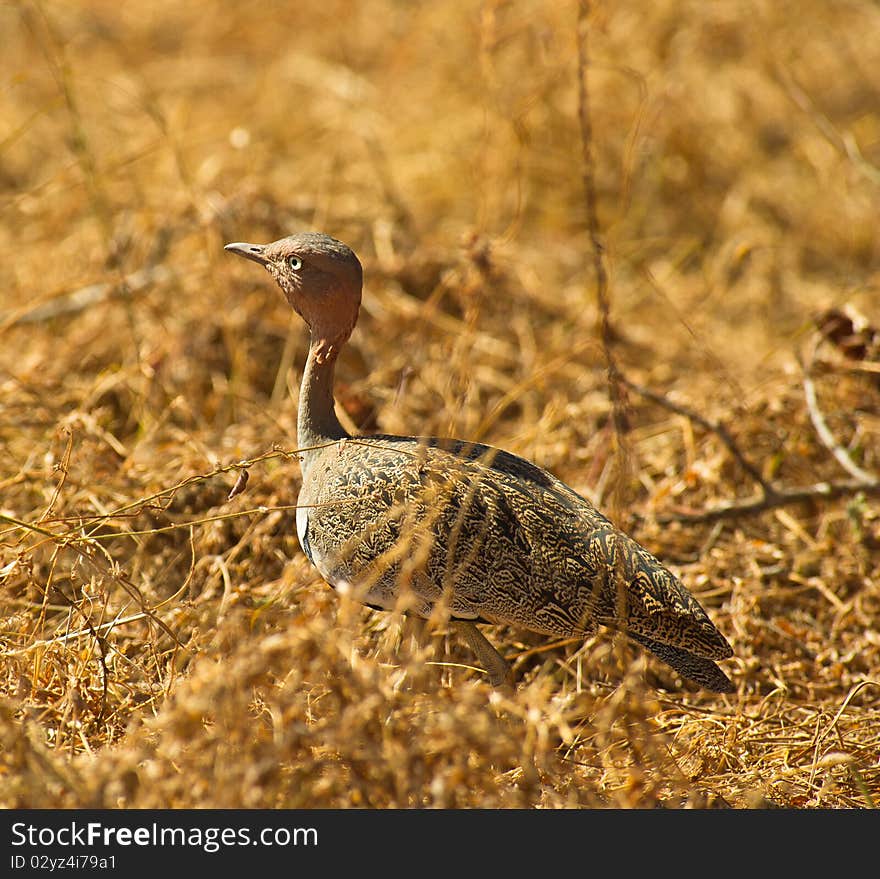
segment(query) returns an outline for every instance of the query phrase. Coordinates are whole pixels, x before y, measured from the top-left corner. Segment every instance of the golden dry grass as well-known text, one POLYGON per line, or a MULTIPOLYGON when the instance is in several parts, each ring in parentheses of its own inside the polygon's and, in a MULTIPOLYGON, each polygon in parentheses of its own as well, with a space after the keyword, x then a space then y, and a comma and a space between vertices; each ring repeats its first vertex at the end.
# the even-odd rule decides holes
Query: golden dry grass
MULTIPOLYGON (((869 808, 880 799, 880 524, 876 494, 851 492, 701 524, 665 520, 757 491, 717 433, 631 390, 625 406, 629 429, 614 442, 587 227, 577 95, 575 2, 351 3, 91 3, 24 2, 0 7, 4 54, 0 123, 0 582, 3 603, 0 804, 6 807, 371 807, 756 806, 869 808), (364 259, 368 279, 360 324, 341 361, 339 398, 353 424, 392 432, 448 434, 489 441, 538 461, 596 502, 683 576, 734 646, 734 699, 693 690, 637 651, 604 635, 586 644, 555 645, 515 630, 493 632, 523 682, 515 697, 493 696, 456 642, 340 600, 305 562, 295 539, 295 396, 306 336, 269 280, 221 251, 227 240, 269 240, 303 227, 324 230, 350 243, 364 259), (240 461, 251 460, 248 491, 227 501, 240 461)), ((655 2, 597 4, 590 19, 588 76, 599 221, 606 248, 614 355, 625 376, 728 428, 742 454, 779 487, 850 479, 814 427, 797 358, 811 359, 817 406, 838 444, 867 474, 880 474, 878 360, 853 361, 815 334, 814 316, 831 307, 855 309, 880 326, 880 88, 880 11, 874 2, 655 2)))

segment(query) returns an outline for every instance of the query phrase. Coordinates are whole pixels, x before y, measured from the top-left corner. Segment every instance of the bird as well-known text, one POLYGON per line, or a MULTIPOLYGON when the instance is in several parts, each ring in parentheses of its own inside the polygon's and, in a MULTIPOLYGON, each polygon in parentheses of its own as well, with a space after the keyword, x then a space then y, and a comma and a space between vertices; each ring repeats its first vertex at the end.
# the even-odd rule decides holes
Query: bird
POLYGON ((450 627, 465 639, 495 687, 516 687, 510 664, 476 626, 506 624, 549 636, 587 639, 602 627, 621 632, 691 682, 714 693, 732 693, 736 688, 716 662, 733 656, 732 647, 678 577, 571 487, 527 459, 490 445, 454 438, 376 434, 352 435, 341 425, 333 403, 336 358, 356 327, 363 289, 363 265, 347 244, 322 232, 301 231, 267 244, 228 243, 224 250, 264 266, 309 330, 309 345, 300 387, 297 416, 297 452, 303 477, 296 507, 296 530, 302 550, 327 584, 377 610, 400 609, 423 619, 445 610, 450 627))

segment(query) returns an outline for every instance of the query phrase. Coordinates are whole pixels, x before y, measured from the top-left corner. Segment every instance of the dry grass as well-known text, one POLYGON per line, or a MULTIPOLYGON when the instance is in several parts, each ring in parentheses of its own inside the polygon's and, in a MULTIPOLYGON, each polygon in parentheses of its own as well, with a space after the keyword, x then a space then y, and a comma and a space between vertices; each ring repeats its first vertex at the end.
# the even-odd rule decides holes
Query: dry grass
MULTIPOLYGON (((628 429, 615 447, 585 208, 574 2, 393 3, 224 4, 24 2, 0 7, 5 59, 0 108, 0 599, 3 603, 0 804, 7 807, 350 806, 874 807, 880 798, 880 522, 875 494, 850 492, 707 523, 662 522, 757 490, 715 431, 631 391, 625 403, 628 429), (227 240, 268 240, 299 228, 318 228, 350 242, 363 257, 368 277, 361 322, 340 364, 340 398, 352 423, 388 431, 451 434, 493 442, 538 461, 597 502, 681 573, 735 647, 735 699, 690 690, 663 667, 604 635, 589 644, 552 645, 514 630, 494 632, 523 682, 515 697, 495 697, 456 642, 348 604, 323 584, 301 555, 295 538, 295 396, 306 336, 268 280, 222 252, 227 240), (227 501, 240 461, 251 460, 248 491, 227 501)), ((674 2, 598 4, 591 17, 589 88, 598 223, 604 237, 613 351, 622 374, 727 427, 741 453, 774 485, 791 487, 850 478, 815 430, 816 410, 852 463, 880 474, 878 360, 857 363, 815 336, 813 317, 828 307, 855 308, 879 326, 880 12, 873 2, 674 2), (812 414, 797 361, 817 345, 812 414)))

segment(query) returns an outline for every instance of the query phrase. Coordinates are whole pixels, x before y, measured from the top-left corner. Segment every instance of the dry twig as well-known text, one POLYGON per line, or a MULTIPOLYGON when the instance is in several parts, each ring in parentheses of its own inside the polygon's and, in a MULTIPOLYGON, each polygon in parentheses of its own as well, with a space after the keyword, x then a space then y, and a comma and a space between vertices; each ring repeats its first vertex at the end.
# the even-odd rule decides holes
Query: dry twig
POLYGON ((840 466, 850 474, 858 482, 869 485, 878 481, 876 477, 859 467, 852 459, 848 453, 833 435, 819 407, 815 387, 809 372, 809 366, 801 363, 804 394, 811 421, 821 442, 831 453, 840 466))
POLYGON ((756 466, 751 463, 740 450, 727 429, 721 422, 713 422, 683 404, 676 403, 664 395, 632 381, 625 376, 621 376, 621 381, 633 390, 650 400, 677 414, 682 415, 717 436, 744 470, 760 487, 764 496, 773 496, 777 490, 765 480, 756 466))
POLYGON ((682 415, 717 436, 740 465, 756 482, 762 491, 756 496, 724 502, 703 511, 659 514, 655 517, 658 522, 704 523, 757 514, 773 509, 804 502, 837 499, 862 493, 871 496, 880 495, 880 480, 855 465, 827 428, 815 399, 815 391, 808 376, 805 372, 805 394, 810 414, 821 440, 841 464, 854 478, 850 480, 817 483, 793 488, 775 486, 763 478, 758 469, 747 459, 723 424, 711 421, 688 407, 670 400, 664 395, 642 386, 621 375, 621 381, 636 392, 677 414, 682 415))
POLYGON ((621 386, 623 380, 613 352, 613 331, 610 314, 611 308, 608 280, 604 262, 604 253, 598 217, 594 161, 592 151, 593 134, 587 83, 587 75, 589 67, 588 42, 590 3, 586 0, 581 0, 578 9, 578 114, 581 138, 582 156, 582 174, 588 231, 596 280, 596 292, 600 323, 599 327, 603 353, 605 359, 615 434, 619 447, 623 446, 620 438, 626 430, 625 401, 621 386))

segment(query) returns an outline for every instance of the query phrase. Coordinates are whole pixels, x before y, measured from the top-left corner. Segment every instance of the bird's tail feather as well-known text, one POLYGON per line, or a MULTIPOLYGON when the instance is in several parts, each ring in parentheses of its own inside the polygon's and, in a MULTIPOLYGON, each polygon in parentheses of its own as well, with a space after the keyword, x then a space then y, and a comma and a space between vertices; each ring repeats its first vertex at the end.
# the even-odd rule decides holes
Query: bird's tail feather
POLYGON ((684 677, 701 686, 714 692, 725 693, 735 692, 734 685, 714 661, 695 655, 681 648, 658 642, 639 634, 628 632, 629 637, 653 653, 662 661, 677 671, 684 677))

